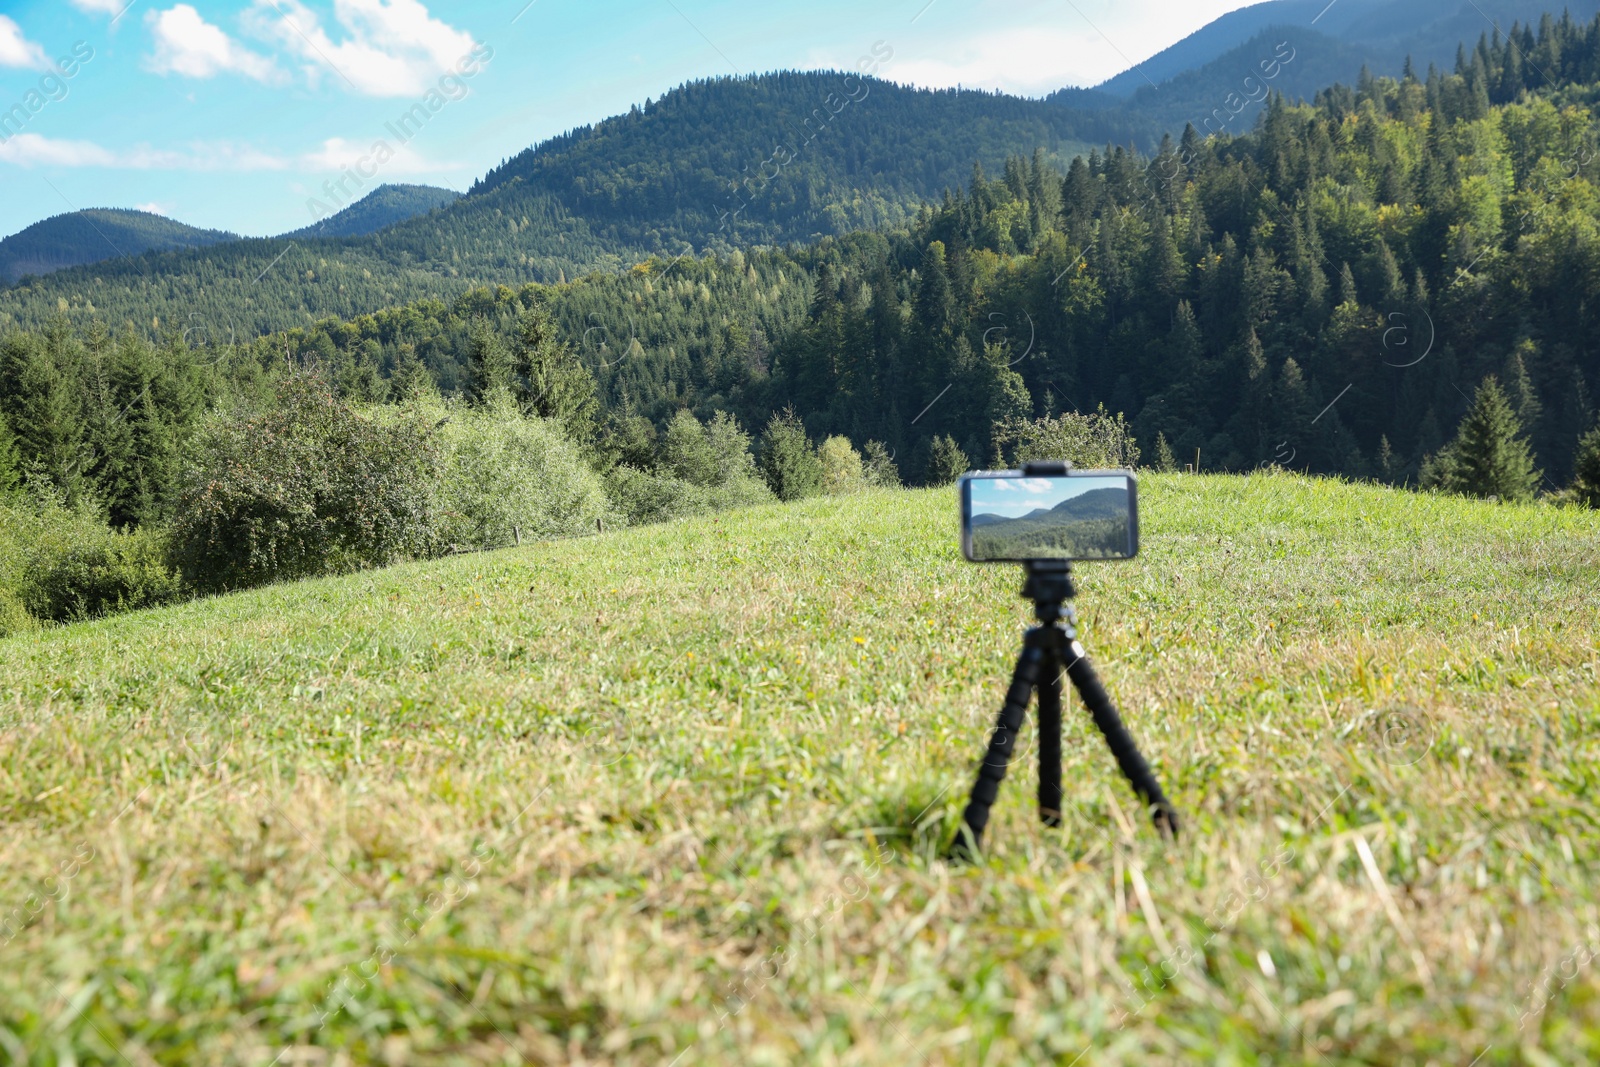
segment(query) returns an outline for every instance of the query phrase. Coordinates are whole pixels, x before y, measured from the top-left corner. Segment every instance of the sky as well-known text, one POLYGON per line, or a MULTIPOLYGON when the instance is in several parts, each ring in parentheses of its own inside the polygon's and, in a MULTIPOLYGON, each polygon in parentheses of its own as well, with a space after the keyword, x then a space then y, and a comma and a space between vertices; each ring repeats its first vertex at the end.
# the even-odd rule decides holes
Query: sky
POLYGON ((141 208, 197 226, 262 237, 306 226, 331 204, 324 184, 359 161, 369 190, 384 182, 413 182, 466 190, 483 172, 549 136, 620 113, 691 79, 783 69, 854 69, 863 56, 891 54, 878 76, 927 87, 967 86, 1038 96, 1066 85, 1094 85, 1154 54, 1247 0, 882 0, 870 5, 851 0, 451 0, 0 0, 0 237, 63 212, 94 207, 141 208), (389 127, 417 103, 436 105, 427 124, 402 142, 389 127))
POLYGON ((1127 483, 1125 476, 1079 477, 1063 478, 1016 478, 974 479, 971 483, 971 513, 975 515, 990 514, 1013 518, 1023 516, 1041 508, 1048 509, 1089 491, 1110 488, 1123 489, 1127 483))

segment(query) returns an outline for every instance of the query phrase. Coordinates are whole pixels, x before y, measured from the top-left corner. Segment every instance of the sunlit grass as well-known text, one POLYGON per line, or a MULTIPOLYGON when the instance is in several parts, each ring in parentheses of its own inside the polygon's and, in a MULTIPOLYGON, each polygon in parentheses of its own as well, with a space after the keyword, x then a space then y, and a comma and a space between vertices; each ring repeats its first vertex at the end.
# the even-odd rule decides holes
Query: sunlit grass
POLYGON ((1600 1055, 1600 974, 1572 951, 1600 940, 1595 794, 1600 753, 1600 520, 1592 513, 1490 504, 1281 476, 1143 479, 1144 554, 1135 562, 1080 567, 1082 638, 1185 820, 1186 838, 1166 845, 1148 827, 1085 714, 1067 714, 1065 826, 1037 822, 1031 732, 997 804, 980 866, 953 869, 936 858, 954 828, 1028 616, 1017 568, 959 561, 952 491, 866 493, 247 593, 0 642, 0 1046, 25 1063, 663 1063, 1070 1063, 1463 1063, 1580 1061, 1600 1055))

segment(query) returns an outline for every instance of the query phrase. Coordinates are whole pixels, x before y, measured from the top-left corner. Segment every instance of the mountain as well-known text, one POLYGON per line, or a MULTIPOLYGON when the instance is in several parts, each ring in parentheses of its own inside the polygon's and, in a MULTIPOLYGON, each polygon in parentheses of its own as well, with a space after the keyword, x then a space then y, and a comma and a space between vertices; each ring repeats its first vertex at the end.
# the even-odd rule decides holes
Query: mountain
POLYGON ((121 257, 136 256, 148 251, 197 248, 238 239, 237 235, 223 231, 198 229, 150 212, 124 209, 91 209, 53 216, 0 241, 0 282, 10 285, 26 275, 44 275, 61 269, 121 257))
POLYGON ((457 201, 365 236, 233 241, 202 250, 167 251, 67 270, 0 293, 0 325, 39 326, 65 303, 70 317, 134 323, 205 321, 225 335, 251 336, 335 316, 348 317, 425 298, 453 298, 474 285, 555 282, 593 270, 619 271, 647 258, 810 241, 817 236, 904 225, 925 204, 970 181, 975 164, 998 172, 1008 155, 1034 155, 1063 170, 1073 157, 1110 142, 1155 146, 1156 129, 1137 115, 1097 113, 989 92, 914 89, 869 77, 833 72, 782 72, 688 83, 623 115, 553 138, 497 166, 457 201))
MULTIPOLYGON (((1051 97, 1057 102, 1080 108, 1119 99, 1138 108, 1171 96, 1166 84, 1186 74, 1193 75, 1188 85, 1226 85, 1222 93, 1202 92, 1196 103, 1232 90, 1245 74, 1259 74, 1238 51, 1242 45, 1267 36, 1288 42, 1306 59, 1277 87, 1291 96, 1308 96, 1334 82, 1354 83, 1364 64, 1376 74, 1400 75, 1405 59, 1410 55, 1420 77, 1430 63, 1452 69, 1458 45, 1474 46, 1480 35, 1507 34, 1514 24, 1536 26, 1547 13, 1559 20, 1563 7, 1551 0, 1331 0, 1270 0, 1225 14, 1189 36, 1091 90, 1066 90, 1051 97)), ((1574 20, 1587 21, 1600 11, 1600 0, 1569 0, 1564 7, 1574 20)))
POLYGON ((363 236, 448 205, 459 199, 462 194, 450 189, 423 185, 384 184, 354 203, 312 225, 281 236, 294 238, 363 236))

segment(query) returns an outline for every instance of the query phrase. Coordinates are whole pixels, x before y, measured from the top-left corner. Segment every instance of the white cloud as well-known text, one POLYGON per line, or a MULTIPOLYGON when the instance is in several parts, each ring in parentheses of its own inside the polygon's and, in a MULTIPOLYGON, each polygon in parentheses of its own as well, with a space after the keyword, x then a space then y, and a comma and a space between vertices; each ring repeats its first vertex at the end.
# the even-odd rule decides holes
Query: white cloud
POLYGON ((169 211, 165 206, 155 202, 135 204, 135 210, 147 212, 165 217, 169 216, 169 211))
POLYGON ((43 68, 49 65, 48 60, 41 46, 26 39, 17 23, 4 15, 0 15, 0 67, 43 68))
MULTIPOLYGON (((1130 64, 1087 26, 1083 31, 1038 27, 997 30, 953 40, 939 39, 936 54, 917 55, 909 48, 897 49, 893 63, 885 66, 881 76, 900 83, 930 88, 982 88, 1029 96, 1042 95, 1068 85, 1093 85, 1121 71, 1130 64)), ((838 66, 836 62, 815 62, 813 66, 838 66)))
POLYGON ((276 40, 301 58, 312 81, 329 75, 366 95, 382 97, 416 96, 426 90, 473 49, 473 37, 432 16, 420 0, 334 0, 334 14, 344 33, 337 43, 325 31, 318 16, 298 0, 256 0, 249 17, 258 31, 276 40))
POLYGON ((72 0, 73 5, 89 13, 103 13, 113 15, 117 15, 126 9, 129 0, 72 0))
POLYGON ((169 10, 151 13, 147 16, 156 46, 149 65, 158 73, 172 73, 195 78, 208 78, 222 72, 234 72, 264 82, 280 79, 282 75, 271 60, 241 48, 219 28, 204 21, 196 9, 188 4, 178 4, 169 10))
POLYGON ((89 141, 60 140, 23 132, 0 144, 0 162, 26 167, 42 166, 147 170, 232 171, 279 170, 288 168, 288 161, 253 148, 238 146, 228 142, 195 143, 182 150, 158 149, 145 145, 113 150, 89 141))
POLYGON ((300 162, 305 168, 322 171, 342 172, 354 168, 357 174, 370 178, 381 172, 385 179, 405 175, 423 175, 462 170, 461 163, 430 161, 419 155, 408 145, 396 145, 387 140, 369 143, 355 142, 336 137, 327 139, 320 148, 301 157, 300 162))

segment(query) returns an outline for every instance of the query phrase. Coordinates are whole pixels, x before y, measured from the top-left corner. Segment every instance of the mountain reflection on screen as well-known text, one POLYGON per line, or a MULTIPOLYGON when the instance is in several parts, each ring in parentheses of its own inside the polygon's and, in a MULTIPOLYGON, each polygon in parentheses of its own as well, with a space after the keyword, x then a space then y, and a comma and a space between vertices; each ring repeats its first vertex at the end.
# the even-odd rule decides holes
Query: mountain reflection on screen
POLYGON ((1033 477, 974 479, 969 484, 972 557, 977 560, 1088 559, 1124 558, 1132 555, 1129 478, 1122 475, 1079 477, 1033 477))

